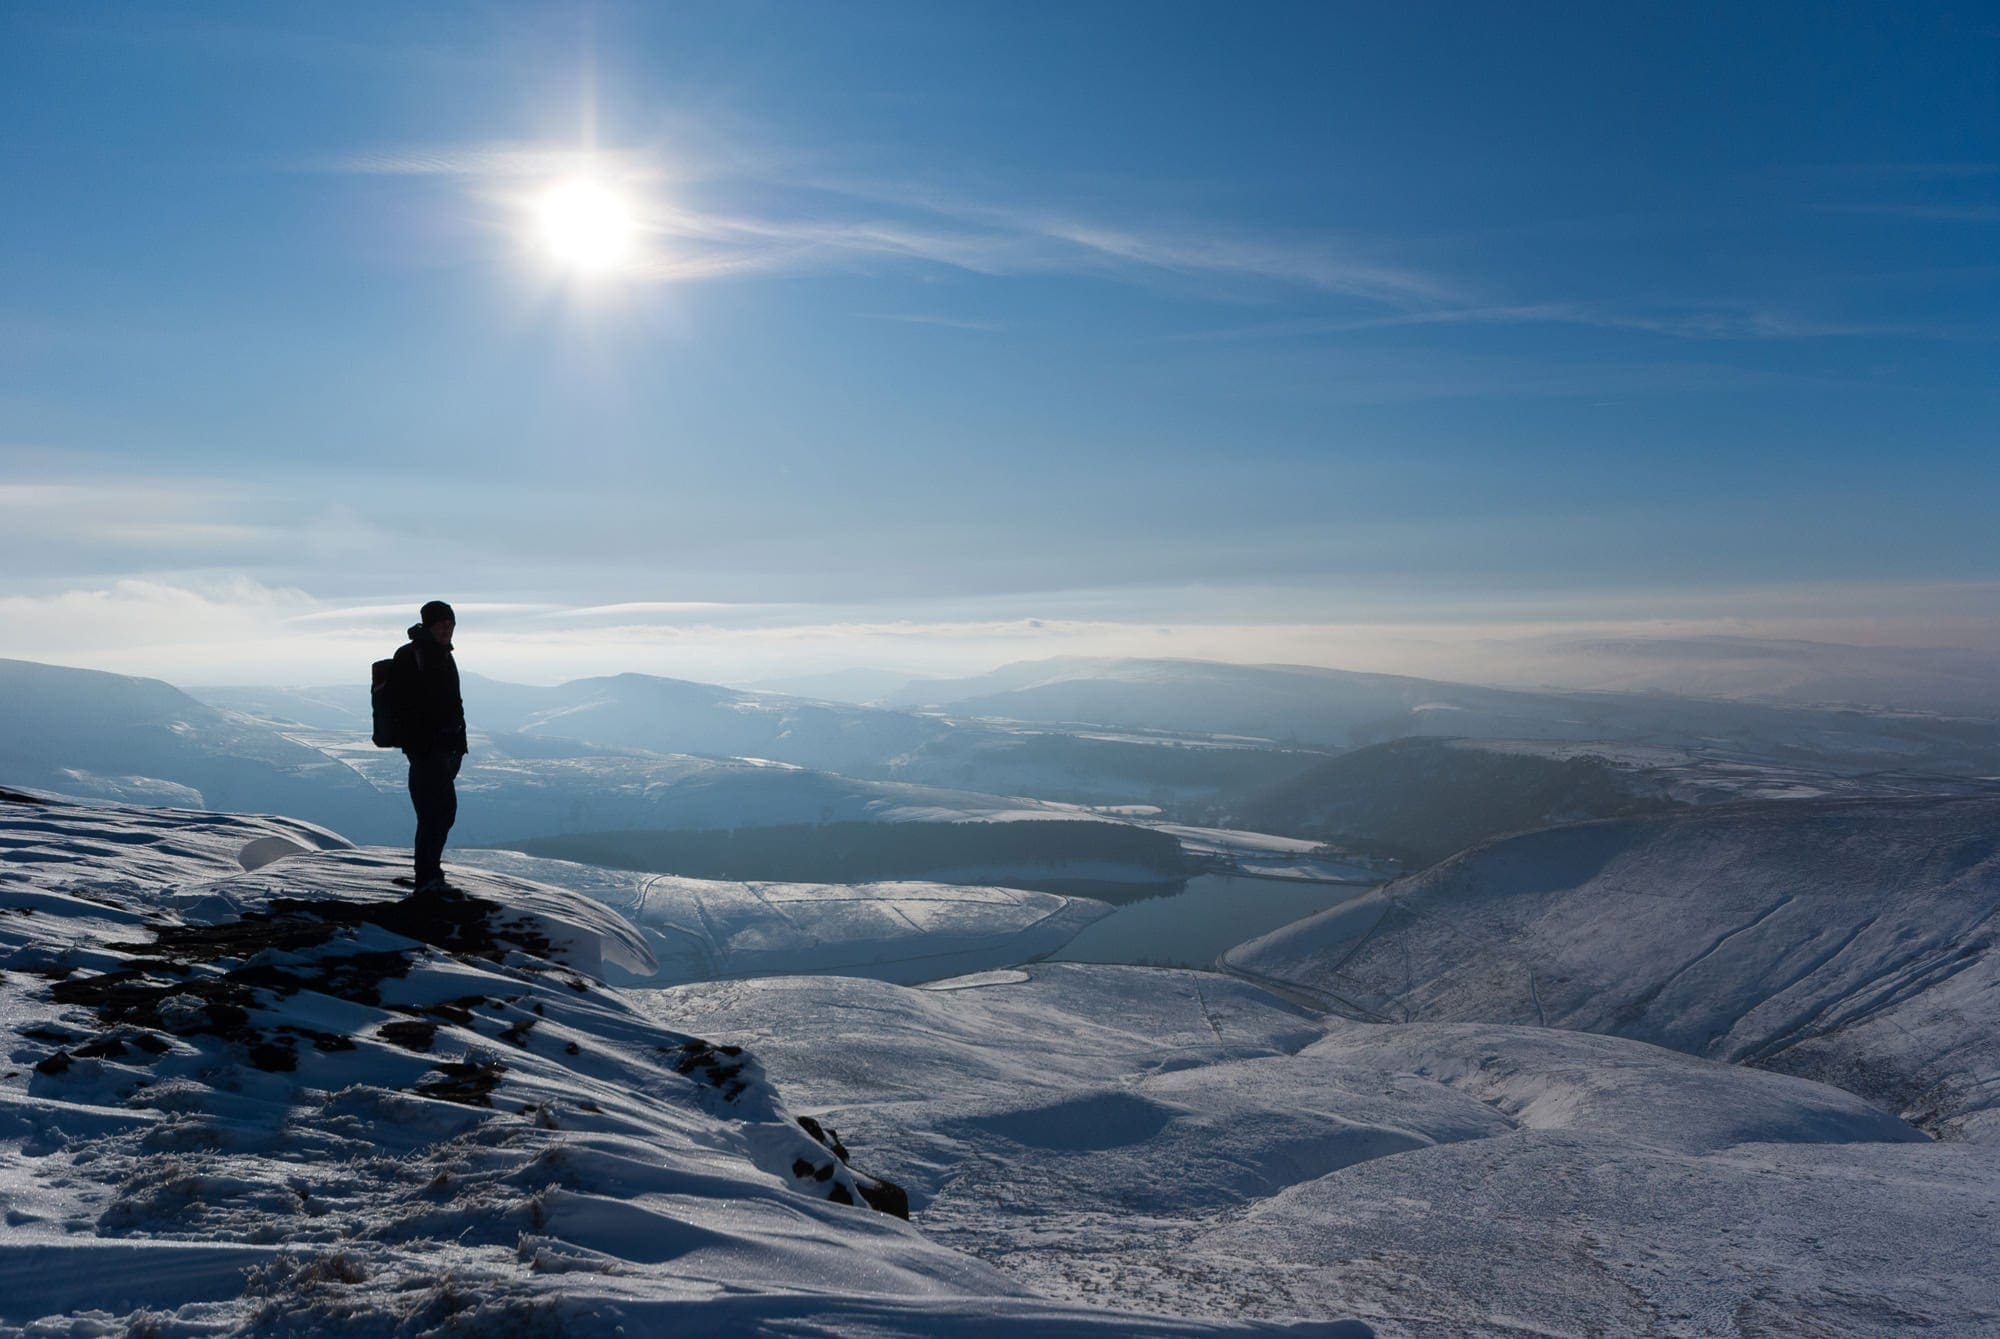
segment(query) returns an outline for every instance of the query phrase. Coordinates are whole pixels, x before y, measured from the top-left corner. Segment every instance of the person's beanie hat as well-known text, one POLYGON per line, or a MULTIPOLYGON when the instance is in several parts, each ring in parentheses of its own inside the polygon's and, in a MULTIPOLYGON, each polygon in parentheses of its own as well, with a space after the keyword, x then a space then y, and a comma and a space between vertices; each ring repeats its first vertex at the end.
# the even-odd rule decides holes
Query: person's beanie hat
POLYGON ((451 606, 446 601, 434 600, 423 605, 420 611, 420 622, 427 627, 439 621, 455 621, 455 616, 451 606))

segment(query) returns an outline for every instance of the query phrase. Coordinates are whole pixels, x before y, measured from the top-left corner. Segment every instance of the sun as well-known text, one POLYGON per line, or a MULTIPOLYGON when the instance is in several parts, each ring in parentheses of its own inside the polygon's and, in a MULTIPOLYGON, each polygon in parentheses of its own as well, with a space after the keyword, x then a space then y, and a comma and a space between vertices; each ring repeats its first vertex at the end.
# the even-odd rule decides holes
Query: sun
POLYGON ((638 249, 639 225, 631 200, 616 190, 596 180, 577 178, 551 185, 535 200, 534 215, 538 235, 549 256, 570 273, 591 277, 612 275, 631 267, 638 249))

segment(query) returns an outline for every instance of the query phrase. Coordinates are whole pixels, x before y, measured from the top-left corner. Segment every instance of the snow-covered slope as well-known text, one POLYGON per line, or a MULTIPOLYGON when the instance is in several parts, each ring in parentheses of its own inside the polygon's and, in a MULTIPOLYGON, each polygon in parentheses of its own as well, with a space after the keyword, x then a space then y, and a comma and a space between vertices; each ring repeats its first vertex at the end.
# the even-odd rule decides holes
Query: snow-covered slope
POLYGON ((1638 1038, 1692 1053, 1819 1077, 1879 1098, 1932 1130, 1991 1140, 2000 1136, 2000 1033, 1994 1026, 2000 959, 1994 950, 2000 903, 2000 800, 1970 798, 1753 804, 1557 828, 1500 840, 1234 949, 1223 960, 1238 971, 1314 990, 1366 1018, 1536 1022, 1638 1038))
POLYGON ((160 681, 14 660, 0 660, 0 784, 55 789, 71 794, 141 803, 306 814, 338 826, 368 821, 381 802, 375 791, 335 760, 290 739, 267 723, 213 708, 160 681))
POLYGON ((713 979, 785 974, 834 973, 910 983, 1020 963, 1052 953, 1111 909, 1102 902, 1015 889, 912 882, 849 884, 742 883, 645 874, 498 851, 453 852, 454 867, 469 866, 572 889, 608 906, 643 933, 658 968, 622 979, 662 985, 713 979))
POLYGON ((646 938, 602 904, 545 884, 461 871, 473 895, 411 903, 384 895, 393 864, 303 824, 202 814, 69 805, 0 797, 0 829, 12 841, 0 906, 0 1016, 12 1063, 0 1076, 0 1323, 43 1333, 749 1333, 803 1335, 1193 1334, 1246 1328, 1165 1321, 1034 1298, 1008 1278, 901 1223, 897 1189, 856 1169, 831 1129, 795 1117, 753 1053, 647 1017, 595 974, 648 969, 646 938))
POLYGON ((1098 1298, 1197 1316, 1357 1315, 1394 1339, 1452 1336, 1981 1335, 2000 1307, 1989 1264, 2000 1249, 2000 1172, 1982 1147, 1934 1144, 1883 1110, 1823 1084, 1688 1057, 1624 1039, 1512 1026, 1331 1023, 1241 982, 1204 973, 1047 963, 913 989, 837 977, 720 983, 663 991, 648 1004, 664 1021, 746 1041, 801 1107, 839 1125, 860 1157, 910 1189, 914 1219, 932 1238, 978 1255, 1051 1296, 1098 1298))

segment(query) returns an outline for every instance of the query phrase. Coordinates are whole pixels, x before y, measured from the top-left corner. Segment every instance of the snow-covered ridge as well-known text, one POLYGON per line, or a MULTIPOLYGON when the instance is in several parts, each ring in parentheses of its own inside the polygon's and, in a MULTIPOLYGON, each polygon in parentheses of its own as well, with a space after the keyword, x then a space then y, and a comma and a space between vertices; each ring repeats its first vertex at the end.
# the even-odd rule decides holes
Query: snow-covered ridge
POLYGON ((535 881, 460 869, 469 895, 409 901, 389 884, 401 863, 288 820, 70 804, 10 791, 0 796, 6 880, 0 887, 0 1015, 10 1059, 0 1081, 0 1327, 43 1321, 46 1332, 101 1332, 143 1321, 157 1333, 542 1329, 563 1332, 746 1332, 779 1325, 798 1333, 1198 1333, 1213 1329, 1043 1302, 976 1261, 933 1244, 897 1219, 899 1192, 853 1167, 834 1132, 793 1114, 752 1053, 651 1020, 597 975, 653 970, 647 936, 600 902, 535 881))
POLYGON ((1985 1140, 2000 1137, 2000 1046, 1990 1003, 2000 985, 2000 798, 1936 798, 1916 800, 1831 800, 1739 805, 1551 829, 1496 841, 1230 951, 1224 962, 1256 977, 1308 988, 1361 1017, 1539 1023, 1638 1038, 1692 1053, 1822 1078, 1882 1100, 1935 1132, 1985 1140))

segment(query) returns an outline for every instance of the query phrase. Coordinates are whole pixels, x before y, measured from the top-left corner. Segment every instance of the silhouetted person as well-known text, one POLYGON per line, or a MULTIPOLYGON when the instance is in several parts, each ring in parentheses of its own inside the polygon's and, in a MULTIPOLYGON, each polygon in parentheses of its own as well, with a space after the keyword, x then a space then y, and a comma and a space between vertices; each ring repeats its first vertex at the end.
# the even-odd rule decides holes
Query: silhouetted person
POLYGON ((440 858, 456 814, 455 779, 468 748, 466 724, 452 642, 456 619, 450 604, 432 600, 421 608, 419 622, 408 629, 409 642, 395 653, 395 671, 410 688, 406 698, 408 714, 400 735, 410 765, 408 786, 417 818, 414 848, 414 888, 420 894, 452 891, 443 874, 440 858))

